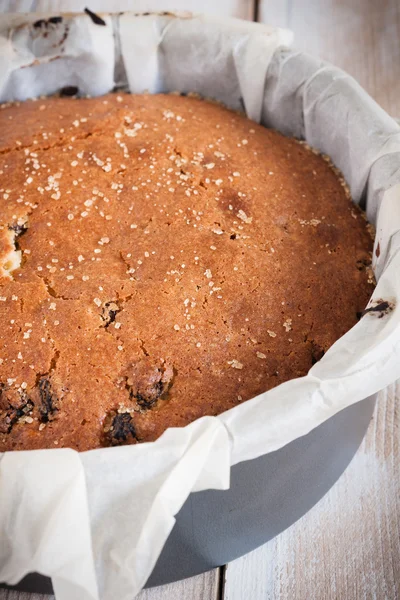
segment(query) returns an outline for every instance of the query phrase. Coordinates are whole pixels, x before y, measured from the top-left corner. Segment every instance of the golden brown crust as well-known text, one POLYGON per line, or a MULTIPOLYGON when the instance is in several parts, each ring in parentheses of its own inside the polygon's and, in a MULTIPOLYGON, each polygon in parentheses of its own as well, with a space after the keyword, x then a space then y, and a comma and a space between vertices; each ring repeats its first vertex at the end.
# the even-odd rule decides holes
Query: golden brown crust
POLYGON ((4 107, 0 113, 0 277, 0 450, 70 446, 82 450, 108 445, 156 439, 168 426, 182 426, 203 415, 216 415, 290 378, 303 376, 333 343, 352 326, 371 295, 373 280, 367 271, 373 245, 362 215, 349 201, 337 175, 323 159, 293 139, 283 137, 221 107, 197 99, 174 96, 109 95, 99 99, 52 98, 4 107))

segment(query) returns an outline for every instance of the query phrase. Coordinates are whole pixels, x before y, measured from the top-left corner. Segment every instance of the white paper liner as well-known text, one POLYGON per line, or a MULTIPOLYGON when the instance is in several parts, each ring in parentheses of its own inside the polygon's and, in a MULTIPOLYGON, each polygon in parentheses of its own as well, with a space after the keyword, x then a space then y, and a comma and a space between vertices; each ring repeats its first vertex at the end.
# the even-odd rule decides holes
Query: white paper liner
POLYGON ((297 135, 331 156, 348 180, 355 201, 365 204, 369 218, 376 223, 380 254, 374 258, 378 284, 371 301, 390 300, 394 308, 380 319, 378 313, 367 313, 353 329, 337 341, 306 377, 292 380, 216 417, 205 417, 182 429, 168 429, 157 442, 79 453, 66 449, 3 453, 0 462, 0 579, 13 584, 33 570, 52 577, 57 600, 131 599, 144 585, 173 526, 174 517, 191 491, 228 488, 230 465, 273 451, 306 433, 342 409, 378 391, 400 376, 400 128, 346 73, 304 54, 276 47, 290 42, 291 33, 246 22, 203 17, 143 16, 126 15, 103 16, 107 26, 96 25, 88 16, 66 16, 61 24, 48 25, 46 38, 39 34, 40 28, 24 25, 38 20, 38 15, 3 16, 0 26, 0 100, 21 99, 54 92, 66 85, 76 85, 83 94, 102 94, 117 85, 129 85, 130 91, 194 91, 217 98, 233 108, 245 107, 250 117, 290 135, 297 135))

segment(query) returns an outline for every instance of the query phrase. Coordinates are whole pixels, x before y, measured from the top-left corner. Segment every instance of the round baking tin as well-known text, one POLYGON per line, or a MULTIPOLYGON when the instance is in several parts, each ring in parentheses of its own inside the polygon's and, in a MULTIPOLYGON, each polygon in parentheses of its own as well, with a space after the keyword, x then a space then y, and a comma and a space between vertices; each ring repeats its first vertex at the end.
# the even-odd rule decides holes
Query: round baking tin
MULTIPOLYGON (((366 432, 373 412, 376 399, 374 395, 343 410, 306 435, 292 442, 281 449, 253 460, 240 463, 231 468, 231 489, 223 491, 209 490, 191 493, 176 518, 176 523, 145 587, 162 585, 198 574, 227 563, 265 543, 283 531, 301 517, 321 499, 343 472, 356 452, 366 432)), ((16 586, 2 586, 21 591, 52 594, 51 579, 34 573, 28 575, 16 586)))

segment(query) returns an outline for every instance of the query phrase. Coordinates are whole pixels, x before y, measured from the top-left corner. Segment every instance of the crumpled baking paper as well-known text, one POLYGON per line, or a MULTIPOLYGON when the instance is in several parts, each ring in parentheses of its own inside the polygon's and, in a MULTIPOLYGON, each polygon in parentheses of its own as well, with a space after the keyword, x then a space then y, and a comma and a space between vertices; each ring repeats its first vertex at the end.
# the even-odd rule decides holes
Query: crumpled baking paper
POLYGON ((15 583, 32 570, 52 577, 57 600, 130 600, 144 585, 173 526, 175 516, 191 491, 228 488, 230 465, 268 453, 305 434, 342 409, 374 393, 400 377, 400 127, 344 72, 306 54, 279 47, 291 42, 290 32, 230 19, 163 15, 140 16, 129 14, 102 15, 105 25, 96 24, 88 15, 65 15, 61 23, 35 24, 39 15, 3 16, 0 23, 0 101, 53 93, 67 85, 76 85, 82 94, 101 94, 117 86, 135 92, 194 92, 216 98, 234 109, 244 108, 250 118, 305 140, 331 157, 349 182, 355 203, 361 203, 377 229, 373 261, 378 282, 370 306, 386 300, 391 307, 384 313, 369 312, 314 365, 307 376, 289 381, 217 417, 204 417, 181 429, 168 429, 157 442, 132 446, 102 449, 81 453, 66 449, 4 453, 0 460, 0 580, 15 583))

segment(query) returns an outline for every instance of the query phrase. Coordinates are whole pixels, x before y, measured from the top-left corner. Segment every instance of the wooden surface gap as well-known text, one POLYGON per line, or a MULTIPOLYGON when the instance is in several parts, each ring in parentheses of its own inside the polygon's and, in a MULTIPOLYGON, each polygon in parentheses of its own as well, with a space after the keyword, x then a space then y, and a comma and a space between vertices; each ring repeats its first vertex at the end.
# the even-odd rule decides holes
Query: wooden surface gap
POLYGON ((226 566, 222 566, 219 570, 218 592, 218 600, 224 600, 225 588, 226 570, 226 566))
POLYGON ((253 21, 257 22, 260 20, 259 17, 260 15, 259 10, 260 0, 254 0, 253 7, 253 21))

